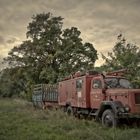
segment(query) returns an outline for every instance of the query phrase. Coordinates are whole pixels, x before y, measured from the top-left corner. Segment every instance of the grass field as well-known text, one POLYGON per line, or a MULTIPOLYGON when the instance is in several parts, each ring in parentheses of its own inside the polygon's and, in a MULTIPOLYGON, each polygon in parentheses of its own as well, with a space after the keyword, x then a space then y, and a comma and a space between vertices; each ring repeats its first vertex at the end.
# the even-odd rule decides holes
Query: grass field
POLYGON ((51 111, 45 110, 46 111, 40 110, 35 110, 32 106, 32 104, 26 101, 18 99, 0 99, 0 140, 140 140, 140 128, 129 128, 125 127, 121 128, 114 129, 116 128, 105 128, 101 126, 101 124, 96 123, 93 121, 78 119, 71 117, 67 116, 66 114, 59 110, 55 111, 55 110, 51 111))

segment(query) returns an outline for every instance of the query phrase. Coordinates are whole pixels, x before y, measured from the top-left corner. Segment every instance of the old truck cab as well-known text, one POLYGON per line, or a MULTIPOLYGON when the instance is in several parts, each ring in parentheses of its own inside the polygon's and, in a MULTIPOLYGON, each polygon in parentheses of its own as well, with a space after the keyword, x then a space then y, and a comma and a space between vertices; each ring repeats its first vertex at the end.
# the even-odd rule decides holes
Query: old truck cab
POLYGON ((94 107, 99 108, 101 101, 119 101, 124 105, 125 109, 125 111, 134 113, 139 113, 140 111, 140 89, 134 89, 130 82, 125 78, 124 77, 114 76, 107 76, 103 78, 101 77, 103 76, 97 76, 92 79, 91 86, 91 99, 91 107, 94 107))
POLYGON ((91 108, 95 110, 96 108, 97 110, 97 115, 101 120, 104 125, 117 125, 118 121, 121 119, 138 119, 139 121, 140 117, 140 89, 134 89, 129 80, 121 76, 116 76, 108 75, 104 76, 100 75, 93 78, 91 82, 91 89, 90 98, 91 108))
POLYGON ((106 95, 107 96, 106 100, 110 100, 113 101, 117 100, 121 102, 123 104, 124 108, 124 112, 126 112, 136 114, 140 114, 140 89, 134 89, 130 82, 126 79, 121 77, 107 77, 105 78, 106 88, 107 86, 106 95))

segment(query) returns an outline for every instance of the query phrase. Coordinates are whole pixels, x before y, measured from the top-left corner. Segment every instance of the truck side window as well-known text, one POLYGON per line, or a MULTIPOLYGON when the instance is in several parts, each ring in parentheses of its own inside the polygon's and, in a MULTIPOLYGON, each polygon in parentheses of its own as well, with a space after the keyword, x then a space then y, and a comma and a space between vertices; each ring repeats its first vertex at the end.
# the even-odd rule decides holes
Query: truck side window
POLYGON ((78 79, 77 81, 76 79, 76 89, 78 89, 78 90, 82 89, 83 81, 82 79, 78 79))
POLYGON ((102 85, 101 80, 97 79, 96 79, 92 81, 94 82, 93 83, 92 87, 95 89, 101 89, 102 87, 102 85))

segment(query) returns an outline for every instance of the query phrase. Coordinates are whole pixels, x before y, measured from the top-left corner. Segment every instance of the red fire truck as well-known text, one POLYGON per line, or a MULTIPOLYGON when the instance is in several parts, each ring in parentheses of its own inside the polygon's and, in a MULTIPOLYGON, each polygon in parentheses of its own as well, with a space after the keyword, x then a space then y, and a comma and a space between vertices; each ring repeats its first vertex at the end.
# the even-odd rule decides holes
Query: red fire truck
POLYGON ((89 72, 84 75, 79 74, 81 73, 75 73, 77 74, 59 82, 58 89, 58 105, 64 107, 68 114, 80 115, 81 114, 85 115, 92 116, 101 121, 103 125, 107 126, 111 126, 116 127, 120 119, 129 119, 131 118, 140 121, 140 89, 134 89, 129 81, 124 77, 122 75, 124 71, 116 71, 118 72, 108 73, 103 75, 96 72, 89 72))

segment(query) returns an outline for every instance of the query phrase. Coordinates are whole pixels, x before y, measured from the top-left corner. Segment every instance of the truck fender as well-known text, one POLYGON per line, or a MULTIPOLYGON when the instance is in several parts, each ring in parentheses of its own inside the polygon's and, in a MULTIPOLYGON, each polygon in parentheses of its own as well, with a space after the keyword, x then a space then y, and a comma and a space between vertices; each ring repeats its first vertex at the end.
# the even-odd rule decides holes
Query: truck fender
POLYGON ((103 101, 101 104, 97 114, 97 118, 101 118, 103 113, 106 109, 111 109, 114 113, 116 118, 117 116, 117 115, 120 110, 120 108, 123 108, 123 104, 119 101, 103 101))

